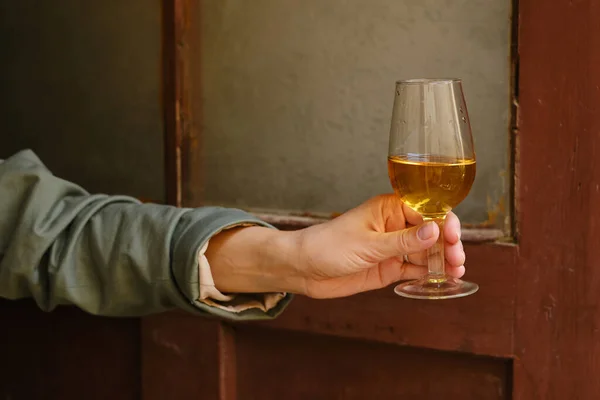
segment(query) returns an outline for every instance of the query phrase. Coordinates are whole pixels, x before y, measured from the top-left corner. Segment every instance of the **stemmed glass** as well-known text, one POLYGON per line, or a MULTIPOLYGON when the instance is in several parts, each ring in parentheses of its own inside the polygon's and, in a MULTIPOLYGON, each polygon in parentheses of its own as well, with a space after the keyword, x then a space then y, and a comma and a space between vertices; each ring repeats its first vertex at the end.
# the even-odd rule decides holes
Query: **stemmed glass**
POLYGON ((439 226, 440 235, 436 244, 427 251, 428 273, 423 279, 401 283, 394 290, 400 296, 421 299, 445 299, 461 297, 476 293, 479 285, 446 275, 445 270, 443 227, 447 213, 464 200, 470 190, 476 175, 476 162, 469 118, 462 87, 462 81, 458 79, 414 79, 397 81, 390 135, 388 161, 388 173, 395 192, 407 206, 421 214, 425 221, 435 221, 439 226))

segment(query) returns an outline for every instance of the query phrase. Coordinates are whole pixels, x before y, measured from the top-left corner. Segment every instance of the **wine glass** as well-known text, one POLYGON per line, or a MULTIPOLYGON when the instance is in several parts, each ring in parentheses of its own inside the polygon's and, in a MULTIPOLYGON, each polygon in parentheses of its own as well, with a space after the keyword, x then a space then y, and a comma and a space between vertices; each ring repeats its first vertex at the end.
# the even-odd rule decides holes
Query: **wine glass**
POLYGON ((419 299, 445 299, 461 297, 476 293, 479 285, 446 275, 445 270, 443 227, 446 215, 466 197, 473 183, 476 172, 476 162, 469 118, 460 79, 413 79, 396 82, 396 88, 389 142, 388 171, 390 180, 395 192, 406 205, 423 216, 424 221, 434 221, 438 224, 440 233, 436 244, 427 251, 428 274, 424 278, 399 284, 395 289, 395 293, 401 296, 419 299))

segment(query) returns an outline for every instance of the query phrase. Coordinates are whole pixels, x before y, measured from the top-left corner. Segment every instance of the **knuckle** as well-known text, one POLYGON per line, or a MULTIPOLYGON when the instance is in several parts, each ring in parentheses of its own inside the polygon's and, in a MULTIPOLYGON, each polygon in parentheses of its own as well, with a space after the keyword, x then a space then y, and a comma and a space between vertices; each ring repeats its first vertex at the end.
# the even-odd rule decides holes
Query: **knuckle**
POLYGON ((403 230, 399 236, 398 234, 398 241, 399 251, 404 252, 410 249, 411 240, 410 239, 410 231, 408 230, 403 230))

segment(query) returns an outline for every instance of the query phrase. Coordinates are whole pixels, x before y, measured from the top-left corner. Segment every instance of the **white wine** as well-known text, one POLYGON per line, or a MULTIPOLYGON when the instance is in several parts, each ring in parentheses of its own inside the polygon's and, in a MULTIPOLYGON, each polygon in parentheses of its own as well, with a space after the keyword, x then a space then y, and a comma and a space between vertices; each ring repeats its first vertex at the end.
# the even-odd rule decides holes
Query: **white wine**
POLYGON ((391 183, 395 191, 408 206, 427 218, 439 218, 444 216, 453 208, 463 201, 469 192, 476 176, 476 159, 458 159, 449 157, 425 155, 405 155, 403 156, 392 156, 388 158, 388 171, 391 183))

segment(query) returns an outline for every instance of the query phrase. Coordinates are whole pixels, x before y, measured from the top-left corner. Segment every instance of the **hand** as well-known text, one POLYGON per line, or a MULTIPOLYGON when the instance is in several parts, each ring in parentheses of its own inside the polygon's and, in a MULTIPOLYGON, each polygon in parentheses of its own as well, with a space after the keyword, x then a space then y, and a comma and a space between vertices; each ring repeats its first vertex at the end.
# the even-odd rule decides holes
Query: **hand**
MULTIPOLYGON (((426 249, 435 244, 439 234, 438 225, 433 222, 423 223, 422 217, 402 203, 396 195, 383 195, 372 199, 358 207, 329 222, 311 227, 297 232, 300 237, 299 270, 304 279, 302 293, 310 297, 323 298, 340 297, 384 287, 399 280, 419 278, 427 273, 426 264, 427 260, 426 249), (409 263, 404 262, 404 254, 408 255, 409 263)), ((450 276, 461 277, 464 273, 465 255, 460 237, 460 223, 455 214, 449 213, 444 224, 446 271, 450 276)))
MULTIPOLYGON (((440 231, 436 223, 431 222, 424 224, 420 215, 408 208, 394 195, 382 195, 374 198, 354 209, 328 222, 298 231, 284 232, 262 227, 242 227, 223 231, 211 239, 206 255, 210 263, 215 285, 219 291, 233 293, 288 292, 302 294, 316 298, 340 297, 384 287, 399 280, 417 278, 426 275, 426 250, 436 242, 440 231), (404 263, 403 255, 408 255, 410 263, 404 263)), ((461 277, 464 273, 465 256, 460 238, 460 223, 455 214, 451 213, 447 216, 444 228, 446 272, 455 277, 461 277)))

